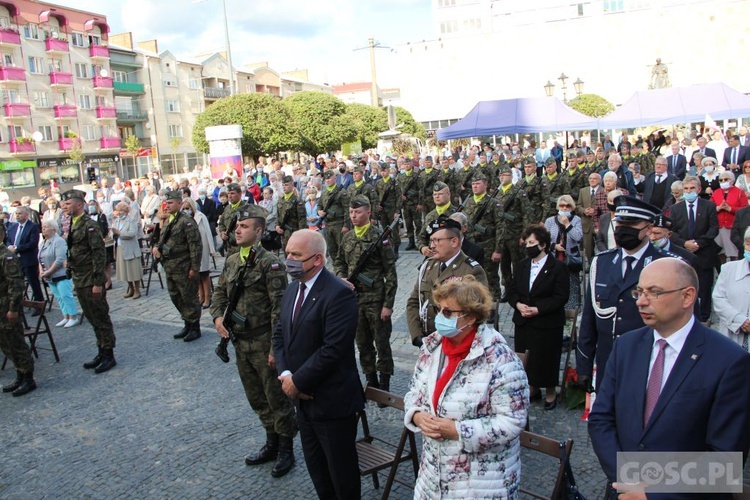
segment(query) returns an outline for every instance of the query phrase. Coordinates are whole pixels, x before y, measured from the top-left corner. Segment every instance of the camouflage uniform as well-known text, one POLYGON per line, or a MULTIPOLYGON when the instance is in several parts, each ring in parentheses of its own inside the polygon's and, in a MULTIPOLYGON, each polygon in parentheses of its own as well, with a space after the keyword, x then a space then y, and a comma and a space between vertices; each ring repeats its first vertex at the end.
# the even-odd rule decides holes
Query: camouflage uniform
POLYGON ((457 179, 457 174, 454 170, 448 169, 449 170, 441 169, 439 176, 439 180, 444 183, 448 186, 452 194, 458 192, 457 179))
POLYGON ((218 221, 217 230, 220 233, 227 232, 228 239, 224 241, 224 248, 226 256, 232 255, 238 251, 238 247, 236 243, 236 237, 233 230, 229 231, 232 226, 232 221, 235 217, 235 214, 242 210, 246 210, 249 204, 242 200, 238 202, 237 206, 228 203, 218 221))
MULTIPOLYGON (((381 321, 381 311, 383 307, 393 310, 397 288, 395 256, 391 239, 385 239, 370 256, 362 272, 364 276, 375 282, 371 288, 356 279, 354 283, 357 294, 358 310, 358 321, 356 341, 360 356, 360 364, 365 375, 372 375, 377 372, 390 376, 395 372, 390 343, 392 324, 390 319, 381 321)), ((342 240, 341 249, 335 261, 335 272, 339 277, 346 278, 353 271, 366 249, 382 235, 382 230, 371 224, 362 237, 358 239, 354 230, 345 234, 342 240)))
MULTIPOLYGON (((382 178, 378 179, 375 187, 378 198, 379 212, 379 219, 383 228, 387 227, 393 222, 394 214, 401 213, 402 204, 401 191, 398 182, 393 178, 389 178, 388 183, 382 178)), ((398 225, 391 236, 393 242, 394 252, 398 254, 398 249, 401 243, 398 225)))
POLYGON ((545 219, 557 215, 557 201, 559 197, 565 194, 571 195, 571 191, 566 172, 556 174, 555 179, 549 179, 549 177, 545 175, 548 186, 548 206, 545 219))
POLYGON ((414 245, 419 234, 422 228, 422 213, 417 210, 417 206, 420 202, 419 188, 420 182, 419 178, 420 174, 412 168, 411 173, 405 173, 398 176, 397 180, 402 196, 402 210, 406 230, 406 234, 410 242, 410 246, 414 245))
POLYGON ((457 211, 457 206, 449 205, 446 210, 441 213, 438 213, 437 208, 432 210, 431 212, 426 215, 422 229, 420 233, 417 248, 420 251, 425 246, 429 247, 430 243, 429 240, 432 230, 430 225, 442 215, 449 217, 457 211))
POLYGON ((343 236, 342 231, 343 227, 351 227, 348 210, 349 204, 349 196, 347 191, 336 185, 329 191, 328 187, 324 185, 322 189, 322 194, 318 202, 318 206, 321 211, 326 211, 325 226, 325 231, 324 236, 326 241, 329 257, 334 261, 338 253, 343 236), (329 207, 329 199, 333 198, 329 207))
MULTIPOLYGON (((258 245, 254 263, 244 276, 244 288, 236 308, 237 312, 246 318, 245 324, 234 324, 232 328, 237 368, 248 401, 260 420, 265 430, 283 437, 293 438, 297 431, 292 403, 282 390, 277 371, 268 365, 268 356, 272 353, 271 340, 273 328, 279 320, 281 300, 287 284, 284 264, 277 256, 258 245)), ((210 313, 213 319, 223 316, 245 259, 237 252, 228 257, 213 293, 210 313)), ((252 207, 248 213, 253 213, 252 207)))
POLYGON ((461 201, 472 194, 471 187, 471 180, 476 170, 476 167, 465 166, 455 171, 455 175, 456 193, 451 188, 451 193, 455 193, 452 198, 454 204, 458 205, 461 201))
POLYGON ((373 217, 379 213, 379 206, 377 194, 375 188, 372 184, 368 183, 363 180, 358 187, 354 182, 347 188, 348 199, 350 200, 359 195, 363 195, 367 197, 370 203, 373 217))
POLYGON ((418 184, 419 184, 419 203, 422 207, 422 214, 426 215, 434 210, 435 206, 432 196, 434 184, 439 181, 440 173, 440 169, 435 168, 428 170, 426 169, 420 173, 418 184))
MULTIPOLYGON (((299 199, 296 194, 292 192, 289 197, 282 193, 278 201, 277 206, 278 216, 277 223, 284 231, 282 238, 282 251, 286 248, 286 244, 294 231, 307 228, 306 213, 304 202, 299 199), (285 223, 283 227, 281 223, 285 223)), ((328 224, 328 219, 325 220, 328 224)))
POLYGON ((22 301, 25 288, 25 284, 18 258, 14 253, 10 252, 0 240, 0 319, 0 349, 6 358, 10 359, 19 375, 32 375, 34 370, 34 362, 29 348, 23 337, 23 326, 21 318, 22 301), (6 317, 9 312, 19 312, 19 318, 14 324, 10 324, 6 317))
POLYGON ((201 314, 201 307, 197 291, 202 251, 202 244, 199 230, 193 218, 178 212, 170 218, 168 224, 162 232, 158 247, 161 254, 170 298, 186 324, 191 324, 197 329, 201 314), (194 277, 190 279, 188 274, 191 269, 194 273, 194 277))
POLYGON ((528 203, 529 214, 527 220, 531 223, 543 223, 546 217, 547 209, 550 197, 548 183, 545 177, 536 177, 529 182, 525 176, 515 185, 521 188, 525 192, 528 203))
POLYGON ((470 197, 465 206, 463 212, 468 218, 469 224, 467 236, 470 240, 481 246, 484 252, 484 266, 491 295, 496 300, 500 298, 499 274, 499 262, 492 262, 492 254, 496 252, 501 254, 504 237, 504 229, 502 205, 496 196, 490 200, 491 193, 485 193, 484 197, 477 203, 474 196, 470 197), (478 210, 484 204, 484 209, 479 218, 475 220, 478 210))
POLYGON ((491 162, 486 164, 480 163, 476 168, 477 172, 483 173, 487 180, 487 191, 488 193, 495 189, 499 184, 499 169, 502 164, 499 162, 497 163, 491 162))
POLYGON ((501 205, 503 220, 504 233, 501 243, 501 258, 500 267, 502 278, 502 284, 506 289, 512 278, 512 271, 523 256, 521 254, 519 241, 523 229, 532 223, 528 200, 525 191, 517 186, 511 186, 505 193, 501 187, 496 196, 501 205))
POLYGON ((573 170, 569 168, 560 174, 566 177, 569 191, 563 194, 570 194, 575 199, 576 199, 581 188, 588 186, 588 175, 585 170, 583 163, 576 165, 575 169, 573 170))

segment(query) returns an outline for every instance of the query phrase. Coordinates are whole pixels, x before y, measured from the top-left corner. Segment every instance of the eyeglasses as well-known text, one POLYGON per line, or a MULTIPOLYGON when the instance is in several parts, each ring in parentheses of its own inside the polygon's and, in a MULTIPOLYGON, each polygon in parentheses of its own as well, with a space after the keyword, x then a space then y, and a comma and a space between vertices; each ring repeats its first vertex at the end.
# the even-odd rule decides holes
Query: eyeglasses
POLYGON ((446 318, 450 318, 460 314, 465 314, 465 311, 459 310, 453 310, 446 308, 442 308, 436 304, 432 306, 435 315, 442 314, 446 318))
POLYGON ((645 297, 649 301, 653 300, 657 300, 661 296, 667 294, 676 292, 684 290, 689 287, 684 287, 665 291, 649 291, 637 288, 631 291, 631 295, 633 299, 638 300, 641 296, 645 297))
POLYGON ((429 241, 431 245, 434 244, 438 244, 440 241, 445 240, 449 240, 454 238, 456 237, 446 237, 444 238, 430 238, 429 241))
POLYGON ((562 208, 572 208, 572 205, 563 203, 561 203, 557 205, 559 206, 557 207, 562 208))

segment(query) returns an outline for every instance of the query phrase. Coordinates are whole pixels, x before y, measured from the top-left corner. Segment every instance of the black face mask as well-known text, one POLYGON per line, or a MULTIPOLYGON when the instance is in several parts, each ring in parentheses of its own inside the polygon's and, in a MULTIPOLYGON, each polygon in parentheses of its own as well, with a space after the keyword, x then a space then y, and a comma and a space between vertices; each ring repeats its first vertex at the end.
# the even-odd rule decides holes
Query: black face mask
POLYGON ((525 249, 526 253, 529 258, 533 259, 537 257, 541 254, 542 250, 538 245, 535 246, 529 247, 530 246, 525 247, 525 249))
POLYGON ((640 234, 641 230, 636 228, 625 226, 618 226, 615 228, 614 235, 616 244, 620 247, 626 250, 633 250, 641 244, 640 234))
POLYGON ((339 172, 342 174, 344 174, 346 171, 346 169, 344 168, 339 168, 339 172))

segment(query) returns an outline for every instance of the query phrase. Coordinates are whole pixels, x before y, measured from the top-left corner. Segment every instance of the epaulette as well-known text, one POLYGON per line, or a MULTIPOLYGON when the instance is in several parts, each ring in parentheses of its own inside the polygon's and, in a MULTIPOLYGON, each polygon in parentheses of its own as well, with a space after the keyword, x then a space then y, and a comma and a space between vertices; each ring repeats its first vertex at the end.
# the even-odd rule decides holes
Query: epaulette
POLYGON ((617 247, 615 248, 609 249, 602 251, 595 255, 595 257, 598 257, 602 255, 616 253, 618 250, 619 252, 619 247, 617 247))
POLYGON ((465 262, 473 267, 475 267, 479 266, 479 263, 470 257, 466 257, 465 262))

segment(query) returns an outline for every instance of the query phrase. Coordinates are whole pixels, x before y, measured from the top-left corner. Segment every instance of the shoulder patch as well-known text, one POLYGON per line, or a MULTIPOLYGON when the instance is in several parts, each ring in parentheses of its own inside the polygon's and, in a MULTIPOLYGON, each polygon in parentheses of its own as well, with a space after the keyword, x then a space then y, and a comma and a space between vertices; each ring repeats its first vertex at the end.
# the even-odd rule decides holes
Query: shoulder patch
POLYGON ((95 230, 95 228, 94 227, 90 227, 86 230, 89 232, 94 232, 95 230))
POLYGON ((279 270, 280 268, 280 267, 279 263, 274 263, 270 265, 270 270, 279 270))
POLYGON ((8 261, 13 261, 14 259, 14 257, 13 256, 9 256, 5 259, 8 261))
POLYGON ((471 258, 472 257, 467 257, 465 261, 465 262, 469 264, 473 267, 475 267, 479 266, 479 263, 471 258))
POLYGON ((389 239, 385 239, 385 241, 384 239, 382 243, 383 245, 384 246, 390 246, 391 243, 389 239))
POLYGON ((187 222, 186 225, 187 227, 191 227, 192 225, 192 223, 191 222, 187 222))

